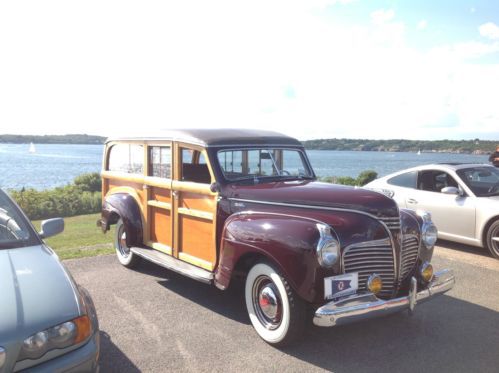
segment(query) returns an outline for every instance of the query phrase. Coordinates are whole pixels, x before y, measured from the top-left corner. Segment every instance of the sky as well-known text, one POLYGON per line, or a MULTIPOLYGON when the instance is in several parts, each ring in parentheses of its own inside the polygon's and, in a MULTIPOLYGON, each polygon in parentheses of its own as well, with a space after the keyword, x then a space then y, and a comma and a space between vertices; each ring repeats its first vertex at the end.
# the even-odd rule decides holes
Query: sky
POLYGON ((0 134, 53 134, 84 133, 109 136, 125 132, 141 133, 170 128, 255 128, 279 131, 303 140, 316 138, 421 139, 470 139, 499 140, 499 1, 431 1, 319 0, 136 1, 120 0, 52 1, 4 0, 0 2, 0 134))

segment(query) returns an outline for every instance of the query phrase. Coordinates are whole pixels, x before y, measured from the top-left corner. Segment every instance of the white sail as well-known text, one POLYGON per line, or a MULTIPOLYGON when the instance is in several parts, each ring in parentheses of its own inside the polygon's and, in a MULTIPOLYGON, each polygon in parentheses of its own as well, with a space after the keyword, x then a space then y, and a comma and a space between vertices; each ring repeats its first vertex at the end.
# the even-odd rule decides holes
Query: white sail
POLYGON ((31 142, 29 149, 29 153, 35 153, 36 151, 36 149, 34 143, 31 142))

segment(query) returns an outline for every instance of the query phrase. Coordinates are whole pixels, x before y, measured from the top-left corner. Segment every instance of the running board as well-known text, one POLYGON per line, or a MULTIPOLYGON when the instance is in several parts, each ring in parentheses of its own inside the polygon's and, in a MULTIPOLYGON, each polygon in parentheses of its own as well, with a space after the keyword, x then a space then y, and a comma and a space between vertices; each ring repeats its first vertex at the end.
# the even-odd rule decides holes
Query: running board
POLYGON ((195 280, 210 284, 213 280, 213 273, 180 260, 171 256, 150 248, 132 247, 131 251, 135 254, 145 259, 163 267, 189 277, 195 280))

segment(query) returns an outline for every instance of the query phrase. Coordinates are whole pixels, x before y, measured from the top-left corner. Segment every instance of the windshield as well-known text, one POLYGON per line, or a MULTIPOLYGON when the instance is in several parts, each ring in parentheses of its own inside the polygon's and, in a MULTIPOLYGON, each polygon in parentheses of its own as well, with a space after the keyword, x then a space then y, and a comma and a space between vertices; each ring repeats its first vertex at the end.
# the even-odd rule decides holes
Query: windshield
POLYGON ((25 218, 21 215, 16 207, 4 192, 0 191, 0 249, 8 249, 29 246, 39 243, 34 233, 25 218))
POLYGON ((218 152, 218 161, 226 179, 233 181, 238 180, 269 178, 281 180, 296 179, 308 179, 313 178, 313 174, 306 161, 305 155, 301 151, 293 149, 261 148, 255 149, 239 149, 223 150, 218 152))
POLYGON ((473 192, 477 196, 482 197, 499 195, 499 171, 497 168, 489 166, 485 166, 481 167, 475 167, 459 170, 456 172, 466 184, 473 192))

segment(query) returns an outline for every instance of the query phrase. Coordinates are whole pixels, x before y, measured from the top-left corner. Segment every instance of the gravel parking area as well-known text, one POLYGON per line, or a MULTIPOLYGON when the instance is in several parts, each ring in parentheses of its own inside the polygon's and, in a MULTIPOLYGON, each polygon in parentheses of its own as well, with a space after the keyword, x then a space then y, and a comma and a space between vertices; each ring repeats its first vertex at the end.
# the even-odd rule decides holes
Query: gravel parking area
POLYGON ((453 267, 458 282, 453 290, 429 303, 418 306, 412 318, 406 312, 380 319, 329 329, 317 328, 311 324, 298 345, 282 350, 271 347, 261 340, 253 330, 246 313, 242 289, 237 287, 225 292, 184 277, 149 263, 142 263, 136 271, 121 267, 113 255, 64 261, 78 283, 89 289, 97 308, 101 330, 101 372, 225 371, 260 372, 278 371, 295 372, 327 371, 344 372, 379 372, 384 371, 403 372, 497 372, 499 364, 499 260, 494 260, 482 250, 440 241, 433 260, 434 268, 453 267))

